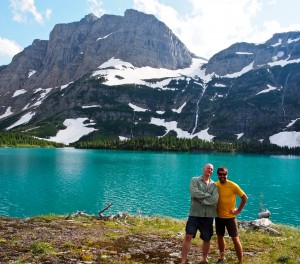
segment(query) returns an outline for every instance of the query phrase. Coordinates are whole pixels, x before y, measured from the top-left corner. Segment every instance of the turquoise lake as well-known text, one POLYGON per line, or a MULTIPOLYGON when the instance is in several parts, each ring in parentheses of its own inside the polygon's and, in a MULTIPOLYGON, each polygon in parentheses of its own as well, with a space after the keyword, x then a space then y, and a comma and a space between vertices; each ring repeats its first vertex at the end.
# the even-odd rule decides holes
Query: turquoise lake
POLYGON ((180 153, 101 150, 82 150, 70 148, 58 149, 34 149, 0 148, 0 215, 5 216, 22 218, 39 215, 52 214, 67 214, 82 211, 92 214, 96 214, 105 207, 105 203, 109 202, 114 205, 103 214, 114 214, 118 212, 127 212, 135 215, 139 209, 143 215, 158 216, 166 216, 182 219, 187 219, 190 204, 189 185, 191 177, 201 175, 203 164, 212 163, 215 168, 212 179, 217 181, 216 168, 223 165, 229 168, 229 179, 239 184, 249 197, 244 211, 239 215, 238 220, 255 220, 259 212, 261 192, 263 196, 263 206, 271 211, 271 221, 300 227, 300 183, 297 174, 300 169, 300 157, 296 156, 245 155, 208 153, 180 153))

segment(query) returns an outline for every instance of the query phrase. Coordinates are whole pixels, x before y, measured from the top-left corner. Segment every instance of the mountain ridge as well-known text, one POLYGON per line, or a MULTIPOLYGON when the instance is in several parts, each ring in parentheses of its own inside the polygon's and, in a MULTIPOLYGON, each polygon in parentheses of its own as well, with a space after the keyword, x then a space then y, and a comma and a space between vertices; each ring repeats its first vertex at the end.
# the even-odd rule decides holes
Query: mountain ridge
POLYGON ((149 135, 156 136, 173 135, 177 137, 196 137, 210 141, 220 141, 233 142, 237 141, 273 143, 284 146, 300 146, 300 92, 298 88, 300 84, 300 32, 290 32, 274 34, 272 38, 261 44, 236 43, 216 54, 207 61, 191 53, 179 39, 161 22, 154 17, 134 10, 127 10, 123 16, 104 15, 100 19, 90 14, 77 22, 56 25, 50 35, 50 41, 34 40, 32 45, 14 57, 11 64, 0 69, 0 129, 30 131, 31 135, 59 140, 58 132, 71 133, 67 124, 79 123, 71 120, 81 120, 78 128, 90 131, 76 139, 104 137, 127 138, 149 135))

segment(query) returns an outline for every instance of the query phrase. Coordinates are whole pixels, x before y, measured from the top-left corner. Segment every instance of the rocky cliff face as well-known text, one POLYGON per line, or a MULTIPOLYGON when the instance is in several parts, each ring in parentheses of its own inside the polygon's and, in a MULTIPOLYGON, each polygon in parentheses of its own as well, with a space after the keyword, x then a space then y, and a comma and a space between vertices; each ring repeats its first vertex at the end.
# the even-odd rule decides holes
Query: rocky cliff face
POLYGON ((2 66, 0 70, 0 92, 3 93, 8 92, 12 92, 25 86, 30 86, 30 84, 34 83, 34 79, 29 79, 30 72, 32 72, 36 69, 41 69, 43 66, 43 62, 47 49, 48 41, 38 40, 34 40, 31 46, 27 47, 20 53, 15 56, 10 64, 6 66, 2 66))
POLYGON ((112 57, 131 62, 135 67, 149 66, 155 68, 175 69, 188 67, 192 62, 193 55, 165 24, 156 19, 154 16, 145 14, 134 10, 126 10, 124 17, 119 16, 107 15, 98 18, 93 15, 88 15, 80 21, 67 24, 60 24, 56 25, 50 34, 49 41, 45 41, 35 40, 32 45, 27 48, 13 59, 12 63, 0 71, 0 91, 10 91, 22 88, 26 90, 42 87, 53 87, 65 84, 78 79, 83 75, 94 70, 103 63, 112 57), (34 71, 35 73, 28 78, 28 74, 34 71))
POLYGON ((276 34, 269 40, 262 44, 238 43, 234 44, 228 48, 214 55, 209 61, 206 66, 207 73, 215 73, 216 75, 223 76, 237 72, 251 64, 255 70, 265 66, 266 64, 280 60, 293 59, 298 59, 299 55, 300 43, 297 39, 299 36, 299 32, 289 32, 287 33, 280 33, 276 34))
POLYGON ((68 134, 68 127, 76 120, 89 131, 88 139, 103 137, 135 137, 148 135, 157 136, 171 135, 190 138, 196 137, 207 140, 224 141, 249 141, 272 142, 272 138, 281 136, 292 137, 295 145, 300 145, 300 32, 291 32, 276 34, 263 44, 237 43, 214 55, 208 62, 201 60, 187 50, 183 43, 161 22, 151 15, 147 15, 133 10, 127 10, 124 16, 103 15, 100 19, 90 14, 78 22, 56 25, 50 35, 49 41, 35 40, 32 45, 16 56, 10 65, 0 68, 0 129, 26 131, 32 135, 56 140, 57 131, 65 130, 68 134), (198 67, 190 67, 192 63, 198 67))

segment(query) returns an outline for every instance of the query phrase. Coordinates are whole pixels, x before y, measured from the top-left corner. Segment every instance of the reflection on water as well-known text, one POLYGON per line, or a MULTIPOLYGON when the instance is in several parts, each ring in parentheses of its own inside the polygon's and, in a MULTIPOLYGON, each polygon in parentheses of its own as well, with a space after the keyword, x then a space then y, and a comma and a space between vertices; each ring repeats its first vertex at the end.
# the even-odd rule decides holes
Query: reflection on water
POLYGON ((300 170, 300 158, 293 156, 239 155, 229 154, 221 154, 146 152, 95 150, 79 150, 70 148, 62 149, 15 149, 0 149, 0 164, 1 168, 0 185, 0 215, 22 217, 52 213, 57 214, 67 214, 79 210, 95 214, 104 207, 106 202, 110 202, 114 204, 109 210, 109 214, 124 211, 134 214, 139 210, 145 215, 157 215, 183 218, 187 217, 190 204, 189 189, 189 182, 192 177, 201 174, 203 165, 209 162, 214 164, 215 170, 212 178, 217 181, 216 168, 223 165, 229 168, 229 179, 236 182, 242 187, 249 197, 247 204, 239 219, 244 220, 255 220, 259 211, 261 193, 263 193, 263 207, 271 211, 271 221, 278 223, 284 223, 299 226, 300 220, 299 205, 300 201, 299 190, 300 184, 296 177, 296 172, 300 170))

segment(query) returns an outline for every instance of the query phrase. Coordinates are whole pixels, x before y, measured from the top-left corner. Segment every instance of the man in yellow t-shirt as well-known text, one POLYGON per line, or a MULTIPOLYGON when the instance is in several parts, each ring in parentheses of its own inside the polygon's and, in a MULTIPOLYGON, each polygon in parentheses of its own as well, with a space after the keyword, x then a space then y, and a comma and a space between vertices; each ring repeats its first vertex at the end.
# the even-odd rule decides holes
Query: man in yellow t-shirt
POLYGON ((226 245, 224 237, 225 231, 225 227, 234 244, 235 249, 237 257, 238 257, 239 263, 243 263, 243 251, 241 243, 238 234, 238 227, 236 217, 243 209, 247 201, 248 197, 240 187, 235 183, 231 181, 227 180, 228 174, 228 169, 225 167, 219 167, 217 171, 219 181, 215 183, 217 184, 219 193, 219 198, 217 206, 217 218, 215 219, 216 231, 218 239, 218 245, 220 253, 220 257, 217 263, 225 262, 225 251, 226 245), (239 206, 236 210, 236 196, 238 196, 242 199, 239 206))

